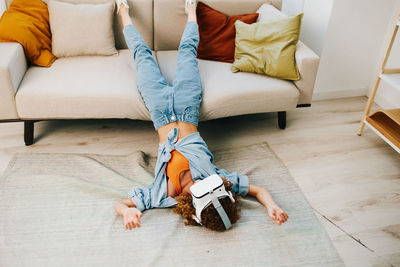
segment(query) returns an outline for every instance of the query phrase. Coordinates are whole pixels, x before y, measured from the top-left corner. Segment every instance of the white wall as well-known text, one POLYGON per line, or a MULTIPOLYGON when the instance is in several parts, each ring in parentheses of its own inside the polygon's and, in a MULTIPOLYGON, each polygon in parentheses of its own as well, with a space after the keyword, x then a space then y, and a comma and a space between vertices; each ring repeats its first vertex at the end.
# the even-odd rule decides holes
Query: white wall
MULTIPOLYGON (((375 100, 376 103, 383 108, 387 109, 394 108, 400 108, 400 91, 389 85, 384 82, 381 82, 376 95, 375 100)), ((388 43, 393 32, 394 23, 400 10, 400 0, 397 0, 394 7, 392 12, 392 16, 388 16, 389 22, 384 40, 381 45, 381 49, 375 71, 373 74, 374 76, 379 71, 388 43)), ((387 63, 386 68, 400 68, 400 31, 398 31, 397 36, 387 63)), ((372 81, 370 87, 371 90, 375 81, 372 81)))
POLYGON ((304 15, 302 25, 300 40, 306 44, 316 53, 321 56, 324 45, 325 38, 329 22, 331 17, 331 13, 334 0, 304 0, 304 10, 303 8, 304 15))
MULTIPOLYGON (((313 100, 320 99, 347 97, 352 96, 365 95, 370 87, 376 72, 377 60, 380 54, 383 40, 395 5, 399 0, 336 0, 333 4, 331 16, 322 50, 321 59, 314 92, 313 100)), ((305 8, 304 13, 308 12, 305 8)))
POLYGON ((304 2, 304 0, 282 0, 282 12, 287 15, 289 16, 294 15, 296 15, 302 12, 303 12, 304 2))
POLYGON ((287 15, 296 15, 302 12, 304 13, 302 23, 300 40, 307 44, 310 48, 320 56, 322 51, 326 33, 329 22, 332 7, 334 0, 282 0, 282 12, 287 15))

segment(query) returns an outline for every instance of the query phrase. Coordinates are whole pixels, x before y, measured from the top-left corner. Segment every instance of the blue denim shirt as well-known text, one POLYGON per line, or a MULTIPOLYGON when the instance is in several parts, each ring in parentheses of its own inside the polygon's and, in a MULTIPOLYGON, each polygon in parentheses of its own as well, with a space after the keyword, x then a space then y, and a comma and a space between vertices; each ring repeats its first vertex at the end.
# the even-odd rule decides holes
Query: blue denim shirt
POLYGON ((248 177, 245 175, 240 175, 235 172, 229 172, 223 169, 218 169, 213 163, 213 157, 206 144, 198 132, 186 136, 178 141, 178 129, 175 128, 169 132, 167 140, 159 146, 158 155, 155 171, 155 179, 150 186, 131 189, 128 193, 128 197, 132 199, 136 206, 141 211, 153 208, 164 208, 173 206, 177 204, 176 200, 171 197, 167 197, 167 187, 166 166, 171 158, 171 152, 176 149, 178 151, 188 159, 192 177, 194 181, 205 178, 213 174, 217 174, 224 177, 233 183, 232 191, 242 196, 248 195, 248 177))

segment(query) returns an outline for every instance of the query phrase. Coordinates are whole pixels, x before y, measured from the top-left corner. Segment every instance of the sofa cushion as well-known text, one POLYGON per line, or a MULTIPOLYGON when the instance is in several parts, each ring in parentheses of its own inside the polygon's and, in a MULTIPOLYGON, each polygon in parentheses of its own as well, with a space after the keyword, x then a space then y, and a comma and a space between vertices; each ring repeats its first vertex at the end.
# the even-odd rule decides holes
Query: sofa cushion
POLYGON ((19 116, 26 119, 71 118, 132 118, 146 120, 150 120, 149 114, 137 89, 135 65, 129 50, 120 50, 118 55, 112 56, 94 56, 62 58, 56 60, 50 68, 44 68, 32 66, 28 69, 16 95, 16 103, 19 116))
POLYGON ((276 20, 287 17, 286 15, 281 12, 274 6, 270 4, 264 4, 255 12, 258 13, 259 13, 259 18, 258 16, 257 22, 268 22, 276 20))
POLYGON ((79 56, 86 55, 112 55, 116 54, 114 35, 113 31, 114 3, 92 4, 73 4, 52 0, 48 0, 48 8, 50 16, 50 26, 52 34, 52 52, 57 57, 79 56))
MULTIPOLYGON (((252 73, 231 73, 231 63, 211 61, 199 59, 199 70, 201 78, 203 90, 203 101, 200 110, 200 120, 207 120, 238 115, 259 113, 277 111, 287 111, 296 107, 299 97, 299 92, 292 82, 252 73)), ((168 83, 172 84, 177 66, 177 51, 158 51, 156 53, 160 68, 168 83)))
POLYGON ((235 61, 232 66, 232 72, 253 72, 261 74, 265 74, 273 77, 290 80, 299 80, 300 76, 295 59, 296 46, 300 35, 301 20, 304 14, 300 14, 292 17, 287 17, 277 20, 269 22, 261 22, 250 25, 237 20, 235 24, 236 29, 235 50, 235 61))
POLYGON ((51 52, 51 33, 49 23, 49 13, 46 4, 39 0, 15 0, 7 11, 1 16, 0 23, 0 42, 18 42, 24 47, 24 51, 26 56, 30 62, 39 66, 50 67, 56 58, 51 52))
MULTIPOLYGON (((149 47, 153 49, 153 0, 127 0, 128 4, 130 8, 129 12, 131 20, 149 47)), ((123 30, 122 22, 120 18, 116 13, 116 9, 115 8, 114 17, 114 24, 113 22, 114 29, 115 41, 115 45, 117 49, 126 49, 127 47, 124 38, 122 30, 123 30)), ((110 2, 114 4, 115 0, 60 0, 63 2, 79 4, 80 3, 96 4, 110 2)), ((8 4, 13 0, 6 0, 8 4)), ((41 0, 47 3, 49 0, 41 0)), ((276 1, 282 1, 280 0, 273 0, 276 1)))
MULTIPOLYGON (((184 0, 154 0, 154 50, 177 50, 187 20, 187 16, 184 11, 184 0)), ((203 2, 217 10, 229 16, 256 12, 261 5, 265 3, 272 3, 276 7, 280 9, 281 4, 281 0, 256 0, 236 1, 232 2, 232 0, 206 0, 201 2, 203 2)))
POLYGON ((250 24, 256 22, 259 14, 257 13, 228 16, 199 1, 196 11, 198 24, 200 39, 197 51, 197 57, 203 59, 234 63, 235 41, 235 22, 239 20, 242 22, 250 24))

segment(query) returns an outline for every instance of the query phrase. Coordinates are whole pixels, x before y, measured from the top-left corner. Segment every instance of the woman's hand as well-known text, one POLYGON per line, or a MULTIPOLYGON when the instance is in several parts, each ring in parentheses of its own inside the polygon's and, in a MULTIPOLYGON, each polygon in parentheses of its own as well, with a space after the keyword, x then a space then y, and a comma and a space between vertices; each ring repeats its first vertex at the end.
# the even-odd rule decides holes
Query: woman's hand
POLYGON ((272 221, 278 225, 280 225, 288 220, 288 216, 280 207, 275 204, 272 205, 268 206, 267 205, 267 209, 269 217, 273 220, 272 221))
POLYGON ((249 184, 249 189, 248 194, 252 196, 257 198, 257 199, 261 204, 267 208, 268 214, 272 221, 278 225, 280 225, 288 220, 288 215, 276 204, 271 195, 268 191, 267 189, 257 186, 249 184))
POLYGON ((136 208, 127 208, 123 213, 123 217, 125 228, 130 230, 136 227, 140 227, 140 218, 142 217, 142 213, 136 208))

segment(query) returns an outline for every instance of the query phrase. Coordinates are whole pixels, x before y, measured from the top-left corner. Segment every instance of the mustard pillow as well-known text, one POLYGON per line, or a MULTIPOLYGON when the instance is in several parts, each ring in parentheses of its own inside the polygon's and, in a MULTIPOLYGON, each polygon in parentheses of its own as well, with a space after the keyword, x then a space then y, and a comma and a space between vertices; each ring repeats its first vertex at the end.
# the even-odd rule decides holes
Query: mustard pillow
POLYGON ((13 0, 8 10, 5 11, 0 20, 0 42, 19 42, 24 48, 25 54, 30 62, 39 66, 48 67, 55 61, 56 57, 51 52, 51 34, 49 24, 49 15, 47 5, 40 0, 13 0))
POLYGON ((300 35, 301 21, 304 14, 300 14, 296 16, 288 17, 268 22, 260 22, 251 24, 247 24, 240 21, 236 21, 235 26, 236 30, 235 45, 235 60, 231 68, 232 72, 236 72, 240 71, 247 72, 253 72, 283 79, 292 80, 298 80, 300 76, 295 60, 296 46, 300 35))

